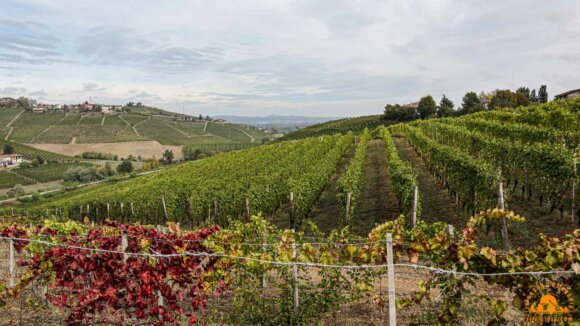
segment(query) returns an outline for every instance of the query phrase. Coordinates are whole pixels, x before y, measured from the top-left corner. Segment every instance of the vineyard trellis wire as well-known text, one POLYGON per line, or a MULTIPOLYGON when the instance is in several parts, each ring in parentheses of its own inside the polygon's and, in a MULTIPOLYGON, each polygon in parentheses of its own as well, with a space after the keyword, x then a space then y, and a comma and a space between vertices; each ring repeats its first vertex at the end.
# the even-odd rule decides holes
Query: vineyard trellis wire
MULTIPOLYGON (((288 305, 287 309, 279 312, 293 323, 316 316, 327 309, 335 309, 349 301, 346 297, 370 295, 378 302, 395 305, 395 300, 388 301, 381 285, 378 296, 376 280, 385 278, 391 270, 398 285, 406 279, 417 281, 414 285, 406 284, 400 290, 392 293, 397 295, 398 311, 425 293, 421 284, 426 284, 438 296, 437 309, 430 310, 430 314, 439 314, 442 307, 452 307, 457 303, 441 292, 449 286, 466 286, 470 282, 486 282, 507 287, 506 279, 520 282, 525 289, 544 280, 559 279, 565 285, 579 276, 570 265, 551 262, 552 268, 541 267, 539 255, 547 255, 541 251, 534 251, 537 257, 525 264, 533 264, 525 268, 507 265, 513 254, 520 255, 524 253, 511 252, 501 255, 486 247, 467 255, 472 246, 468 242, 474 230, 451 234, 447 227, 436 226, 431 232, 423 222, 406 232, 402 217, 395 221, 390 221, 373 230, 366 242, 358 240, 348 242, 337 234, 328 238, 302 238, 302 234, 289 230, 274 233, 265 220, 255 217, 248 223, 235 222, 230 229, 223 229, 210 238, 202 240, 190 239, 192 243, 197 243, 206 249, 187 250, 184 244, 189 239, 181 238, 179 228, 174 224, 169 225, 167 232, 158 232, 155 227, 146 233, 135 233, 141 226, 126 228, 118 224, 93 227, 72 222, 64 223, 50 222, 42 228, 30 228, 39 238, 23 237, 4 233, 0 239, 12 241, 17 248, 19 243, 27 244, 33 252, 55 252, 53 248, 59 248, 59 257, 45 256, 59 264, 61 257, 70 257, 66 264, 74 264, 74 259, 86 259, 90 262, 98 262, 104 257, 121 265, 142 261, 153 265, 174 266, 174 262, 186 259, 200 261, 210 260, 222 266, 219 273, 225 276, 232 296, 249 299, 255 295, 254 280, 276 290, 275 298, 288 305), (465 269, 460 261, 453 263, 453 259, 438 262, 440 255, 449 255, 448 245, 460 245, 456 254, 477 269, 465 269), (428 252, 429 258, 421 264, 412 253, 426 245, 424 237, 431 233, 428 252), (387 234, 393 234, 392 248, 394 264, 385 260, 389 245, 387 234), (482 258, 490 264, 497 260, 496 271, 477 267, 482 258), (46 226, 65 228, 62 235, 52 233, 46 226), (331 280, 335 287, 315 280, 319 277, 331 280), (405 253, 410 257, 408 262, 400 261, 405 253), (127 250, 123 250, 123 237, 130 237, 125 241, 127 250), (148 243, 147 247, 135 247, 140 243, 148 243), (444 244, 437 250, 435 244, 444 244), (78 233, 79 227, 86 231, 78 233), (269 281, 262 283, 265 276, 269 281), (183 251, 175 250, 184 247, 183 251)), ((470 229, 486 218, 497 219, 502 211, 493 210, 474 218, 470 229)), ((576 231, 573 243, 566 237, 563 243, 575 245, 578 241, 576 231)), ((163 295, 165 304, 172 302, 171 296, 163 295)), ((160 285, 172 279, 159 278, 160 285)), ((52 288, 48 294, 55 295, 56 288, 52 288)), ((251 318, 246 313, 237 317, 251 318)), ((491 314, 485 318, 500 318, 491 314)), ((272 307, 263 302, 264 309, 272 307)), ((578 256, 572 261, 578 264, 578 256)))

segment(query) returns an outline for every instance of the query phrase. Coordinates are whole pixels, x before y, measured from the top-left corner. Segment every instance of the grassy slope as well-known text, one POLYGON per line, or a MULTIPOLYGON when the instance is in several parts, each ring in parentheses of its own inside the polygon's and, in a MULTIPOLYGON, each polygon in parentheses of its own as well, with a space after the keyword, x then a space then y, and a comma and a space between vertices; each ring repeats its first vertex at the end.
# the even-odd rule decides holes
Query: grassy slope
MULTIPOLYGON (((21 143, 51 143, 66 144, 71 142, 74 138, 77 143, 107 143, 127 141, 156 140, 165 145, 176 145, 238 142, 245 143, 250 142, 252 137, 258 142, 269 134, 242 125, 209 123, 204 133, 205 121, 187 121, 175 120, 174 117, 182 115, 152 108, 133 109, 131 113, 122 113, 122 121, 119 116, 107 116, 102 126, 103 116, 100 114, 86 114, 72 113, 67 116, 63 113, 56 113, 52 112, 39 114, 30 112, 25 112, 12 124, 13 130, 10 140, 21 143)), ((9 129, 5 125, 18 114, 19 110, 3 109, 0 113, 0 133, 6 135, 9 129)))

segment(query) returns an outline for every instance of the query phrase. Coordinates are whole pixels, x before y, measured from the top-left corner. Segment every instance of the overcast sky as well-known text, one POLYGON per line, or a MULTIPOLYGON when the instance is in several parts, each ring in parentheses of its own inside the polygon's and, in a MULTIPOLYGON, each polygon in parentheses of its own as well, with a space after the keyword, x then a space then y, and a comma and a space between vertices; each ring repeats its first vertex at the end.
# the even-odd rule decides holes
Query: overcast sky
POLYGON ((123 103, 132 100, 181 112, 196 114, 351 116, 380 113, 386 103, 408 103, 430 93, 438 101, 444 93, 458 105, 465 91, 490 91, 497 88, 537 87, 547 83, 550 96, 580 86, 580 1, 434 1, 384 1, 328 0, 266 1, 183 1, 137 0, 133 1, 43 0, 20 1, 2 0, 0 4, 0 96, 29 96, 48 103, 92 101, 99 103, 123 103))

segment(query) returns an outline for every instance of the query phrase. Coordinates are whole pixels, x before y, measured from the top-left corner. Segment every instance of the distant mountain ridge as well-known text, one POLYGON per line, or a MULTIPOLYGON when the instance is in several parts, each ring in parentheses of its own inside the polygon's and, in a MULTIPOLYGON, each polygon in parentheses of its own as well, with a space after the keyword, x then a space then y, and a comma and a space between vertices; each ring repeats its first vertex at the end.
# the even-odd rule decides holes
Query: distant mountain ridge
POLYGON ((219 116, 215 116, 216 119, 223 119, 229 122, 260 126, 267 125, 290 126, 294 126, 296 125, 303 126, 316 124, 328 121, 341 119, 337 117, 314 117, 302 116, 280 115, 258 116, 246 116, 224 115, 219 116))

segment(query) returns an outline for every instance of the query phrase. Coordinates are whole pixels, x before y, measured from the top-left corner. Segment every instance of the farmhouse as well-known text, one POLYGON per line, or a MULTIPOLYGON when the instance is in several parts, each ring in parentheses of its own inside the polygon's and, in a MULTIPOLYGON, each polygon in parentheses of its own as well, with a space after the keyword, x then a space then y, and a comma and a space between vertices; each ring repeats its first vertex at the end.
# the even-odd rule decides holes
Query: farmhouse
POLYGON ((554 96, 555 99, 565 99, 580 98, 580 89, 574 89, 576 90, 571 90, 554 96))
POLYGON ((14 107, 17 105, 17 100, 13 98, 9 97, 2 97, 4 98, 0 98, 0 107, 5 107, 9 108, 14 107))
POLYGON ((42 113, 46 111, 47 110, 43 107, 39 106, 32 109, 33 114, 34 113, 42 113))
POLYGON ((404 105, 402 105, 402 108, 412 108, 416 109, 420 106, 419 105, 420 102, 414 102, 404 105))
POLYGON ((21 163, 22 161, 22 156, 23 155, 14 153, 15 154, 4 154, 0 155, 0 165, 4 167, 6 167, 12 165, 17 165, 21 163))
POLYGON ((223 124, 227 123, 227 121, 223 119, 218 119, 214 120, 214 122, 219 124, 223 124))

